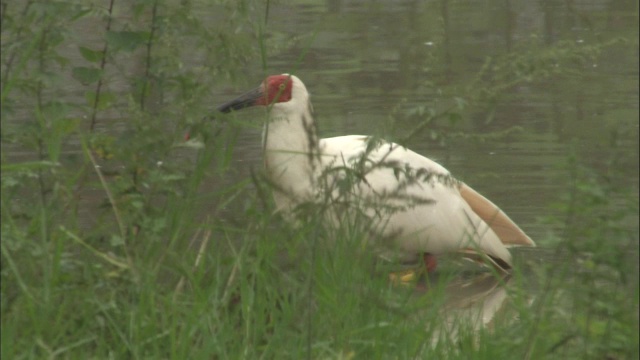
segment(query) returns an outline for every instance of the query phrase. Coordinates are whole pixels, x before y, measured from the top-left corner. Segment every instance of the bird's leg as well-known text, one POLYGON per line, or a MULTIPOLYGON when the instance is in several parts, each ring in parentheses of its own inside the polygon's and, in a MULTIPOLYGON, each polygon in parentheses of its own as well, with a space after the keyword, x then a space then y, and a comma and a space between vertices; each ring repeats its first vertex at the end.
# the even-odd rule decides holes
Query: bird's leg
POLYGON ((389 274, 389 278, 392 283, 397 284, 407 285, 417 280, 420 276, 424 274, 425 270, 427 274, 434 272, 437 266, 437 260, 436 256, 429 253, 423 253, 423 257, 424 267, 419 267, 406 270, 398 272, 393 272, 389 274))
POLYGON ((437 266, 437 261, 436 256, 433 255, 429 253, 424 253, 423 256, 423 261, 425 265, 426 269, 428 273, 435 271, 435 270, 437 266))

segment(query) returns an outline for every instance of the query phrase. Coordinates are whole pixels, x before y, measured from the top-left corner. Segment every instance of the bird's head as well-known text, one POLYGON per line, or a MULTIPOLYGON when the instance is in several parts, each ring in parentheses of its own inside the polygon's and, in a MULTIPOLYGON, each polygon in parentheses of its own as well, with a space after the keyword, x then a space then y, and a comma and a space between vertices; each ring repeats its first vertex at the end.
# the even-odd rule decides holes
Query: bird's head
MULTIPOLYGON (((293 75, 286 74, 268 76, 260 86, 240 96, 217 107, 217 111, 224 113, 228 113, 232 111, 255 106, 267 106, 271 112, 290 114, 304 112, 312 113, 312 107, 309 101, 309 96, 305 86, 299 78, 293 75)), ((185 140, 191 139, 191 129, 184 136, 185 140)))
POLYGON ((220 105, 217 110, 224 113, 227 113, 233 110, 239 110, 247 107, 258 106, 271 106, 273 110, 281 109, 284 110, 292 109, 302 105, 306 105, 308 101, 308 95, 305 86, 296 76, 288 74, 283 74, 279 75, 268 76, 260 86, 242 95, 235 99, 220 105))

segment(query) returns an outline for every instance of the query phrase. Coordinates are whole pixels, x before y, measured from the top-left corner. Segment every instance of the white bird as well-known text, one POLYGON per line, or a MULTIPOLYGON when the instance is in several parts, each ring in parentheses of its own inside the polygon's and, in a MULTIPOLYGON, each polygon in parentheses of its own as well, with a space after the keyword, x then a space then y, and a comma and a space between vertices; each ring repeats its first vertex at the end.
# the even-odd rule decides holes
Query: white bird
MULTIPOLYGON (((275 186, 274 199, 278 210, 290 211, 300 204, 329 198, 334 202, 333 207, 344 210, 345 196, 371 218, 371 227, 378 236, 398 253, 414 257, 423 254, 428 271, 435 268, 435 255, 451 252, 461 252, 477 260, 483 259, 506 272, 512 267, 512 258, 506 246, 535 246, 534 242, 497 206, 465 184, 454 179, 443 166, 402 146, 365 136, 352 135, 318 139, 308 92, 304 84, 296 76, 284 74, 270 76, 256 89, 218 107, 218 111, 225 113, 251 106, 266 106, 269 111, 263 134, 264 161, 268 176, 275 186)), ((334 216, 334 220, 343 216, 344 212, 334 216)), ((347 206, 347 210, 353 210, 354 206, 347 206)))

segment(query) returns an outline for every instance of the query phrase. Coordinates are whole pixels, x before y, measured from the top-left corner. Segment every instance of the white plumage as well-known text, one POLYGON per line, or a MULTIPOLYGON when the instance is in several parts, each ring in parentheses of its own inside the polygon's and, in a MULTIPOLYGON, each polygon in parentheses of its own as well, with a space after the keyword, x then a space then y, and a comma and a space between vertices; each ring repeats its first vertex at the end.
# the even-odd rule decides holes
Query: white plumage
POLYGON ((346 199, 354 203, 372 219, 371 226, 390 246, 409 256, 426 253, 435 255, 455 251, 465 252, 471 256, 483 253, 490 256, 491 262, 503 269, 511 268, 511 256, 505 245, 519 245, 536 246, 533 241, 495 205, 466 185, 453 179, 445 168, 431 160, 399 145, 358 135, 318 139, 308 93, 303 83, 294 75, 283 74, 268 77, 260 87, 218 108, 222 113, 257 105, 267 106, 269 113, 263 138, 264 158, 267 173, 275 185, 274 198, 279 210, 288 211, 302 202, 319 200, 328 190, 336 203, 346 199))

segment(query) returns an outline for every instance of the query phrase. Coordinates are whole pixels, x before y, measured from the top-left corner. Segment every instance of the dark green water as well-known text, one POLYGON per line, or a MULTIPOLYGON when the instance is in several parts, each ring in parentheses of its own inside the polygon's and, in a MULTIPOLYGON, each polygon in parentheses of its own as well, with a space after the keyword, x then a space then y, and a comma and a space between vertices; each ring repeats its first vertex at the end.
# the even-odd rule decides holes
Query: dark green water
MULTIPOLYGON (((638 197, 638 14, 636 1, 582 1, 499 1, 372 1, 305 1, 270 4, 265 32, 266 59, 262 59, 258 37, 253 44, 256 54, 245 63, 245 76, 233 84, 211 84, 211 108, 259 84, 265 75, 290 72, 303 79, 310 93, 322 137, 352 134, 379 135, 396 142, 426 116, 406 115, 421 107, 441 112, 459 102, 467 103, 456 126, 439 121, 434 129, 444 134, 483 135, 516 127, 521 130, 505 137, 478 141, 456 138, 434 139, 430 127, 403 143, 414 150, 443 164, 454 174, 498 204, 537 241, 551 232, 538 218, 555 215, 551 206, 570 186, 570 169, 566 168, 567 153, 576 151, 586 166, 603 173, 615 172, 616 181, 638 197), (546 73, 504 88, 498 88, 533 68, 546 73), (587 53, 580 59, 564 59, 562 49, 587 53), (499 79, 500 68, 511 67, 510 78, 499 79), (495 90, 496 96, 477 97, 488 90, 495 90), (491 65, 481 78, 476 78, 485 64, 491 65), (597 54, 583 49, 602 46, 597 54), (602 44, 619 41, 606 47, 602 44)), ((240 114, 238 118, 252 120, 249 127, 241 131, 234 155, 235 178, 246 178, 250 170, 261 168, 259 111, 240 114)), ((142 59, 134 55, 128 68, 108 69, 110 89, 126 93, 129 89, 119 79, 120 73, 136 72, 142 59)), ((100 43, 103 29, 82 20, 77 25, 80 45, 100 43)), ((226 10, 202 3, 199 16, 214 24, 224 21, 226 10)), ((98 131, 119 133, 118 112, 101 113, 98 131)), ((70 81, 70 87, 59 89, 55 95, 83 104, 83 90, 70 81)), ((23 151, 3 142, 3 151, 10 159, 30 158, 23 151)), ((185 66, 197 67, 207 61, 195 52, 185 57, 185 66)), ((74 44, 59 50, 73 62, 82 60, 74 44)), ((79 153, 79 142, 67 144, 68 153, 79 153)), ((21 118, 20 106, 8 121, 21 118)), ((251 33, 253 28, 250 24, 236 31, 251 33)), ((258 7, 249 10, 263 17, 264 9, 258 7)), ((87 205, 97 200, 88 192, 87 205)), ((631 227, 638 229, 637 219, 629 221, 631 227)), ((100 189, 94 196, 103 197, 100 189)))
MULTIPOLYGON (((440 1, 368 2, 328 1, 306 3, 302 5, 274 5, 270 8, 267 35, 267 70, 259 63, 247 67, 246 87, 223 87, 216 94, 217 103, 227 100, 258 84, 265 74, 293 72, 304 81, 310 93, 322 136, 353 134, 376 134, 395 140, 408 131, 420 117, 407 120, 405 114, 422 105, 444 110, 458 97, 464 98, 491 81, 472 82, 487 60, 510 56, 533 57, 550 48, 585 47, 620 38, 627 39, 622 43, 606 47, 591 61, 554 63, 557 74, 522 82, 500 94, 495 100, 477 103, 464 109, 459 130, 467 134, 484 134, 517 126, 523 130, 511 136, 482 142, 454 139, 442 143, 432 140, 428 129, 406 143, 412 149, 439 162, 499 205, 535 239, 543 238, 550 230, 537 219, 553 214, 550 206, 569 186, 569 170, 564 166, 571 146, 596 171, 607 171, 612 158, 621 158, 616 165, 622 183, 637 194, 638 170, 638 30, 637 3, 630 1, 600 1, 569 3, 562 1, 440 1), (394 126, 388 125, 389 118, 401 118, 394 126)), ((237 158, 245 168, 260 166, 260 131, 242 132, 237 158)), ((260 118, 259 112, 239 114, 242 119, 260 118)))
MULTIPOLYGON (((254 38, 255 55, 244 62, 244 75, 234 83, 211 84, 210 109, 260 83, 265 75, 292 72, 302 79, 310 92, 321 136, 356 134, 379 135, 396 142, 427 116, 417 114, 420 108, 442 112, 456 104, 468 104, 456 111, 460 119, 454 127, 445 121, 437 122, 404 142, 408 147, 443 164, 455 175, 498 204, 537 242, 555 231, 540 218, 558 215, 553 207, 571 187, 571 169, 567 167, 568 154, 575 151, 581 164, 595 173, 610 177, 619 187, 628 189, 625 196, 638 197, 638 22, 637 1, 504 1, 325 1, 305 1, 270 4, 267 23, 263 26, 265 57, 260 54, 260 35, 254 38), (484 136, 514 128, 518 130, 507 136, 474 140, 475 135, 484 136)), ((245 179, 251 170, 261 169, 260 111, 248 111, 237 116, 250 125, 240 131, 229 182, 245 179)), ((139 71, 141 58, 132 55, 130 64, 118 69, 107 68, 110 90, 126 94, 129 89, 119 76, 139 71)), ((85 45, 102 42, 102 30, 90 21, 79 21, 73 40, 85 45)), ((116 110, 100 114, 97 131, 117 134, 122 131, 116 110)), ((53 94, 71 102, 84 103, 84 92, 68 74, 70 86, 54 90, 53 94)), ((225 21, 225 9, 202 3, 198 15, 213 24, 225 21)), ((32 159, 34 154, 3 142, 3 151, 9 160, 32 159)), ((3 117, 3 121, 21 123, 21 114, 28 114, 33 98, 26 98, 24 108, 15 105, 13 114, 3 117)), ((74 43, 59 49, 72 63, 83 61, 74 43)), ((104 197, 102 189, 86 192, 83 203, 91 208, 104 197)), ((72 136, 65 148, 69 159, 80 156, 79 143, 72 136)), ((195 53, 184 56, 186 66, 196 68, 208 60, 195 53)), ((257 6, 249 10, 264 19, 264 9, 257 6)), ((252 33, 256 27, 248 24, 237 33, 252 33)), ((638 219, 629 219, 629 227, 637 233, 638 219)), ((91 225, 92 211, 80 211, 91 225)), ((126 107, 125 96, 120 101, 126 107)))

